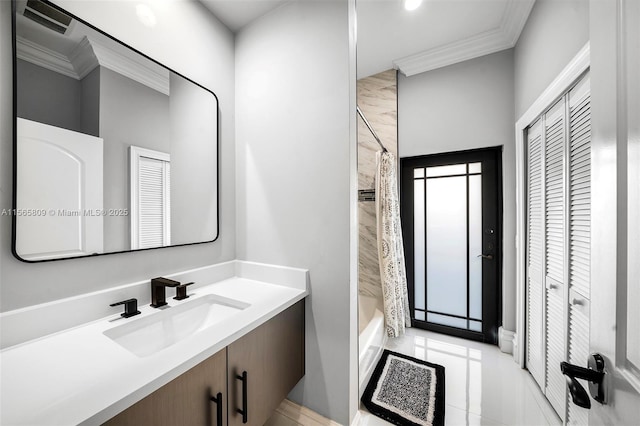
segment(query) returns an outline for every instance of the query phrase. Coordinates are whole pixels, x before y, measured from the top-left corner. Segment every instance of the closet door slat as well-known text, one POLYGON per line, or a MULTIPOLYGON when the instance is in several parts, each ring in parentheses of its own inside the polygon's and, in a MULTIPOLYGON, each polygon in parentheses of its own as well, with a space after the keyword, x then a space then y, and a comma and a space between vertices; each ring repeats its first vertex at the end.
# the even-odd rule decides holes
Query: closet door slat
POLYGON ((528 129, 527 138, 527 212, 527 272, 526 276, 527 296, 527 342, 526 361, 528 369, 541 388, 545 388, 544 319, 544 281, 543 277, 544 241, 544 199, 542 124, 539 120, 528 129))
POLYGON ((145 158, 141 158, 139 168, 139 202, 140 206, 139 223, 139 248, 157 247, 163 245, 164 225, 164 162, 153 159, 145 158))
MULTIPOLYGON (((568 310, 569 333, 568 340, 568 362, 580 366, 587 366, 589 353, 590 303, 590 266, 591 184, 591 141, 589 79, 588 75, 574 87, 568 96, 570 116, 569 128, 568 185, 568 213, 569 219, 568 256, 569 301, 568 310)), ((588 425, 588 411, 572 403, 568 394, 567 399, 567 425, 588 425)))
POLYGON ((564 145, 565 134, 564 101, 560 101, 546 114, 545 133, 545 221, 546 243, 545 249, 546 263, 545 275, 563 283, 564 257, 564 145))
MULTIPOLYGON (((586 366, 589 353, 589 302, 584 296, 571 289, 569 297, 569 324, 570 336, 568 350, 568 362, 581 366, 586 366)), ((570 401, 570 395, 568 395, 568 424, 575 425, 588 425, 588 410, 577 406, 570 401)))
POLYGON ((566 322, 564 310, 566 285, 565 277, 566 223, 566 181, 565 176, 567 137, 567 116, 566 97, 562 97, 545 115, 545 149, 544 164, 545 212, 545 326, 546 337, 545 354, 546 362, 545 375, 545 395, 558 414, 564 418, 566 409, 566 382, 559 368, 560 363, 566 360, 566 322))
POLYGON ((559 368, 561 362, 566 360, 566 353, 565 346, 566 342, 564 310, 564 285, 546 289, 546 313, 545 317, 546 323, 546 384, 545 395, 558 414, 562 417, 564 415, 566 404, 566 381, 559 368))
POLYGON ((589 280, 583 279, 590 276, 590 223, 591 219, 590 172, 590 96, 582 96, 582 97, 569 107, 571 111, 570 134, 569 185, 569 212, 570 222, 569 261, 570 271, 569 280, 570 286, 588 299, 590 295, 590 287, 589 280), (580 139, 575 136, 579 133, 580 139))

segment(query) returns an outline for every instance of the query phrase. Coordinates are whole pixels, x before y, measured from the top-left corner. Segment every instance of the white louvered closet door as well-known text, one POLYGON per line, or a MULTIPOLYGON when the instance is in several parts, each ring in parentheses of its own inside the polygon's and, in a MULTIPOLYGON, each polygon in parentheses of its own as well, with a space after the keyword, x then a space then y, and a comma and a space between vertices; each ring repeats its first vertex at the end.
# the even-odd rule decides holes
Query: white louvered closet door
POLYGON ((566 133, 565 106, 564 97, 554 105, 545 115, 544 124, 545 160, 545 302, 546 348, 545 394, 558 414, 563 418, 566 405, 566 381, 559 368, 561 362, 566 360, 566 325, 564 305, 565 301, 565 282, 564 278, 565 264, 565 184, 564 157, 566 133))
POLYGON ((527 282, 527 342, 526 359, 527 367, 560 417, 570 424, 588 424, 587 412, 570 401, 565 379, 559 370, 560 362, 565 361, 581 366, 586 366, 589 353, 590 223, 590 157, 591 153, 589 80, 588 74, 527 129, 527 282))
POLYGON ((170 225, 171 221, 170 192, 170 158, 168 154, 143 148, 132 146, 130 155, 131 159, 131 249, 137 249, 152 248, 166 246, 171 244, 171 234, 170 225))
POLYGON ((141 156, 139 163, 138 197, 139 207, 139 225, 138 229, 139 241, 139 248, 151 248, 169 245, 169 214, 170 210, 169 201, 169 176, 170 164, 165 161, 141 156))
POLYGON ((538 119, 527 131, 528 158, 527 179, 528 183, 527 214, 527 307, 527 357, 526 361, 528 369, 541 388, 545 389, 544 316, 544 284, 543 273, 544 219, 543 196, 544 190, 543 167, 542 120, 538 119))
MULTIPOLYGON (((591 196, 591 141, 589 75, 587 75, 569 93, 569 109, 570 125, 569 142, 569 206, 568 210, 569 232, 569 269, 568 273, 569 291, 569 328, 568 361, 575 365, 586 366, 589 352, 590 306, 590 270, 591 196)), ((588 425, 588 411, 568 401, 568 414, 567 419, 569 424, 588 425)), ((587 384, 583 382, 585 389, 587 384)))

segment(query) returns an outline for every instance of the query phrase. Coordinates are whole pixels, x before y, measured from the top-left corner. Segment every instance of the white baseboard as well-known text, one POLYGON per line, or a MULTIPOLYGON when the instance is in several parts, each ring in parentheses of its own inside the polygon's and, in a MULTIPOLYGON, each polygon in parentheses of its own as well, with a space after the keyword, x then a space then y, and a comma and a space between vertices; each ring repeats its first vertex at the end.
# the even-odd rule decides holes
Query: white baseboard
POLYGON ((518 363, 519 363, 519 344, 518 335, 519 334, 515 333, 513 339, 513 357, 515 362, 518 363))
POLYGON ((362 419, 361 410, 358 410, 355 415, 353 421, 351 422, 351 426, 359 426, 362 419))
POLYGON ((287 399, 285 399, 280 406, 276 409, 276 413, 293 421, 301 425, 308 426, 341 426, 340 424, 317 413, 308 408, 299 405, 287 399))
POLYGON ((500 350, 505 353, 512 354, 514 353, 515 332, 502 328, 504 327, 499 327, 498 332, 498 342, 500 350))

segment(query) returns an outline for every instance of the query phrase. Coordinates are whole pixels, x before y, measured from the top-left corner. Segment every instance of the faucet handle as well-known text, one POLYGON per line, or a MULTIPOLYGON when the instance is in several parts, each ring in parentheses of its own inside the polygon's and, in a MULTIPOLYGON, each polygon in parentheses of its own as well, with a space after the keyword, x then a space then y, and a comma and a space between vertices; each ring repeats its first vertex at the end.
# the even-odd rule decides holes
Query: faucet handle
POLYGON ((176 287, 176 296, 173 298, 176 300, 181 300, 185 299, 189 297, 189 295, 187 295, 187 286, 194 284, 194 282, 190 282, 188 283, 182 284, 176 287))
POLYGON ((141 313, 137 308, 137 299, 134 298, 114 303, 109 306, 113 307, 125 304, 125 311, 121 315, 122 317, 127 318, 137 315, 141 313))

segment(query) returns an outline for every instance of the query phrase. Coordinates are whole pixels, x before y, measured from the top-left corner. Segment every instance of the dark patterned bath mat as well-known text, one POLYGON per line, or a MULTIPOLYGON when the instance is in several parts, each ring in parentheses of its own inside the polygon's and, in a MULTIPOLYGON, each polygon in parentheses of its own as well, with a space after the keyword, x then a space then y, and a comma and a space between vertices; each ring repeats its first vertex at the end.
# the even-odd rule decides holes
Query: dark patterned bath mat
POLYGON ((445 404, 444 366, 430 363, 405 355, 385 349, 362 396, 362 402, 371 413, 387 421, 397 425, 444 426, 445 404))

